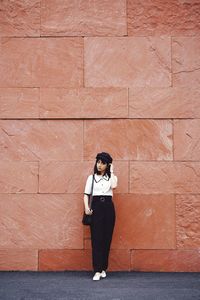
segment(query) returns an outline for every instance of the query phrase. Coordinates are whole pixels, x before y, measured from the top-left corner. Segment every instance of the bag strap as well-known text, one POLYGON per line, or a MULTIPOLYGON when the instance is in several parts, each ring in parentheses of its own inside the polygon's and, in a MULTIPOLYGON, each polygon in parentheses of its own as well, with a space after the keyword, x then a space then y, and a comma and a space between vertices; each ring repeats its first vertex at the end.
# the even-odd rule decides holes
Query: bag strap
POLYGON ((89 198, 89 208, 91 209, 93 197, 93 193, 94 179, 94 173, 93 175, 92 184, 90 197, 89 198))

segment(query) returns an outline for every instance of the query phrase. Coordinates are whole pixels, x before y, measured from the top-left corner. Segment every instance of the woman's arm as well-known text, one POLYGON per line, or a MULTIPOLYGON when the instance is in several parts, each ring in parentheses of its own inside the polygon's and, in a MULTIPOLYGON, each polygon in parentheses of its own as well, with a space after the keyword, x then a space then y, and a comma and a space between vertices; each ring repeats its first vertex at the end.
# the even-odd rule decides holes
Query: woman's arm
POLYGON ((89 215, 90 214, 92 214, 92 209, 91 211, 88 204, 89 196, 86 194, 84 194, 84 199, 85 213, 89 215))
POLYGON ((92 180, 93 178, 91 174, 90 176, 88 176, 86 183, 84 194, 84 199, 85 213, 87 214, 91 214, 92 212, 93 211, 89 209, 89 195, 91 192, 92 184, 92 180))
POLYGON ((110 176, 111 182, 111 188, 114 189, 117 187, 117 176, 113 175, 115 174, 111 172, 111 178, 110 176))
POLYGON ((111 188, 114 189, 117 187, 117 183, 118 179, 117 181, 117 176, 114 175, 113 170, 113 164, 110 164, 110 168, 111 178, 110 176, 111 184, 111 188))

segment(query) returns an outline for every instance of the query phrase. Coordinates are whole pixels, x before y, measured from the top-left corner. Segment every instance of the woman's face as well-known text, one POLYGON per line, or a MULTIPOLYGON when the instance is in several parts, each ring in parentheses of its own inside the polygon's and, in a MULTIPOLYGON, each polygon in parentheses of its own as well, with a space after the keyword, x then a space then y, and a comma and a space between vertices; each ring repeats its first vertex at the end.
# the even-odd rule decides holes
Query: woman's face
POLYGON ((104 163, 100 160, 98 160, 97 163, 97 170, 102 173, 104 173, 107 167, 107 163, 104 163))

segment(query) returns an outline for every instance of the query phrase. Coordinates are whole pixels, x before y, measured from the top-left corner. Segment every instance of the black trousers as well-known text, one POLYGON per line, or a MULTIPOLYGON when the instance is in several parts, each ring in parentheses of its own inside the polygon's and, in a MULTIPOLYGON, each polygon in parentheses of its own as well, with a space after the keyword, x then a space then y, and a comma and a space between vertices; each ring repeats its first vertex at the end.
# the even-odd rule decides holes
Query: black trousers
POLYGON ((110 248, 115 222, 115 211, 114 204, 112 200, 112 196, 93 196, 93 200, 92 204, 93 214, 92 223, 90 227, 91 231, 92 252, 92 256, 93 266, 94 272, 100 272, 108 268, 108 263, 110 248))

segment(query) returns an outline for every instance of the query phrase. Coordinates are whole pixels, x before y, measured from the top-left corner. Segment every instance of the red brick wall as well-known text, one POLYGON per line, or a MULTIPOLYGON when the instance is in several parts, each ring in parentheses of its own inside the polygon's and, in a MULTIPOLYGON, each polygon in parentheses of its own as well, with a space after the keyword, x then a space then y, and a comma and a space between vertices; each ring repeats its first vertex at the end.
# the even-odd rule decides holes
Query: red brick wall
POLYGON ((0 12, 0 119, 1 126, 0 143, 0 270, 91 270, 91 250, 89 229, 82 226, 83 194, 86 179, 92 170, 96 152, 107 151, 113 155, 115 171, 119 179, 119 185, 114 194, 117 217, 110 258, 110 270, 169 271, 200 271, 200 128, 200 1, 122 0, 89 1, 51 0, 12 1, 2 0, 0 12))

